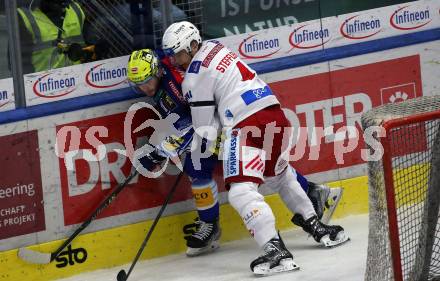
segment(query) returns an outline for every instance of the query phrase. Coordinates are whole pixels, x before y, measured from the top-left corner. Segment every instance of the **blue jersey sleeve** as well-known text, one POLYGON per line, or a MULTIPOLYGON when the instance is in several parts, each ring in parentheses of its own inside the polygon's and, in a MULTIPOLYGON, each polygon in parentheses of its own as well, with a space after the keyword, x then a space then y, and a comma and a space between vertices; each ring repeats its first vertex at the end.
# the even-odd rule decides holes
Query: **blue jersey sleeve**
POLYGON ((162 75, 159 92, 155 97, 156 106, 155 107, 161 115, 162 118, 165 118, 171 114, 176 114, 179 116, 173 125, 180 133, 177 135, 170 136, 163 140, 161 144, 157 147, 162 153, 164 157, 171 157, 179 155, 189 148, 194 132, 192 126, 192 122, 189 105, 182 95, 182 86, 184 72, 180 69, 172 64, 169 58, 163 55, 159 50, 155 50, 160 59, 160 66, 162 70, 162 75))

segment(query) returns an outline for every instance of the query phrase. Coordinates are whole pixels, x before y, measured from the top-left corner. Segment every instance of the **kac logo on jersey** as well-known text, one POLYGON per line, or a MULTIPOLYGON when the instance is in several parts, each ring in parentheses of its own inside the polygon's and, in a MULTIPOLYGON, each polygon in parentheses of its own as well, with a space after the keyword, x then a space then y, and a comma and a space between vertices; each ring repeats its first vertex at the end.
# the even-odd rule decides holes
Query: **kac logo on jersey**
POLYGON ((429 9, 425 9, 421 10, 412 8, 410 4, 397 10, 391 15, 390 19, 390 23, 393 28, 401 30, 411 30, 420 28, 430 23, 432 20, 429 9))
POLYGON ((340 28, 340 34, 346 38, 357 40, 368 38, 373 36, 377 34, 382 31, 381 21, 378 19, 370 17, 371 16, 365 17, 366 16, 360 17, 360 15, 356 15, 344 20, 340 28))
POLYGON ((258 59, 270 57, 281 50, 280 44, 278 38, 263 39, 256 37, 257 33, 248 37, 241 42, 239 46, 239 52, 242 58, 251 59, 258 59))
POLYGON ((92 67, 86 74, 85 80, 88 85, 94 88, 109 88, 114 87, 123 83, 126 82, 127 75, 127 71, 126 67, 108 68, 104 67, 105 63, 101 63, 92 67))
POLYGON ((316 48, 325 44, 330 40, 330 33, 329 29, 325 28, 322 29, 321 26, 316 24, 310 25, 305 24, 294 30, 289 36, 289 42, 292 48, 289 52, 295 48, 300 49, 309 49, 316 48))
POLYGON ((44 98, 55 98, 67 95, 73 92, 76 88, 77 83, 75 77, 60 78, 56 79, 51 76, 52 73, 47 73, 42 76, 37 78, 33 85, 33 92, 38 96, 44 98))

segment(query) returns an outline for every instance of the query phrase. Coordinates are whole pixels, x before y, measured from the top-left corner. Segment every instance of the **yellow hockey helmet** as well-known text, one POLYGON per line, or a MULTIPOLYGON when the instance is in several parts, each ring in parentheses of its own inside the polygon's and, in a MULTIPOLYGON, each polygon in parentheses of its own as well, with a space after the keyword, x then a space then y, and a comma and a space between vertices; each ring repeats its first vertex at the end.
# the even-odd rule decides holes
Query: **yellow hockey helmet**
POLYGON ((145 83, 157 75, 159 67, 158 64, 158 59, 154 53, 152 49, 142 49, 140 50, 133 51, 129 58, 128 65, 127 73, 128 73, 127 77, 129 81, 136 84, 140 84, 145 83))

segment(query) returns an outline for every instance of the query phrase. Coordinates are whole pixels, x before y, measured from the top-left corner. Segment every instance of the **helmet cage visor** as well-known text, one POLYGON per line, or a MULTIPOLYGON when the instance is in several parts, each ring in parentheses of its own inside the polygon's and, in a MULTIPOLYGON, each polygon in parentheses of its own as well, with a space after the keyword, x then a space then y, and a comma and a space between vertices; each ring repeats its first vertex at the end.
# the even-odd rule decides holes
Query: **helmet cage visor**
POLYGON ((134 82, 128 79, 127 79, 129 84, 131 88, 136 94, 140 94, 144 95, 146 94, 141 88, 141 86, 146 84, 151 81, 154 77, 157 77, 154 75, 148 77, 142 81, 138 82, 134 82))

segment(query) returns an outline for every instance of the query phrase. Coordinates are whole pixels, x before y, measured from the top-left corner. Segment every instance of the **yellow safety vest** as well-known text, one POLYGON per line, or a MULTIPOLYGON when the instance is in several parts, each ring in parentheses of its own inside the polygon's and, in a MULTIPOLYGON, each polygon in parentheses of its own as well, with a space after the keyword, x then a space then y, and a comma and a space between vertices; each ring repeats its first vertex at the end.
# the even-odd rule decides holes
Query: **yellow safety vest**
POLYGON ((33 37, 33 46, 23 46, 23 48, 32 48, 32 62, 35 72, 62 67, 80 63, 80 61, 71 61, 66 54, 62 52, 57 46, 57 40, 61 39, 69 44, 74 43, 84 44, 82 32, 85 15, 81 8, 76 2, 72 2, 66 10, 65 18, 63 22, 62 31, 59 38, 59 34, 60 29, 38 8, 32 11, 27 8, 17 8, 18 12, 21 16, 25 24, 26 28, 33 37))

